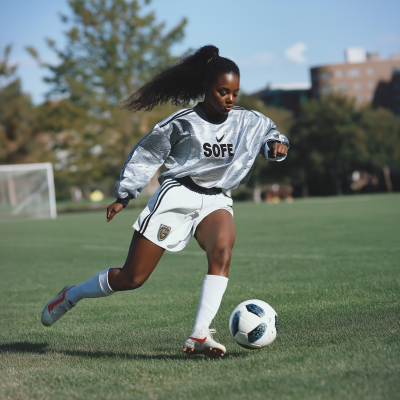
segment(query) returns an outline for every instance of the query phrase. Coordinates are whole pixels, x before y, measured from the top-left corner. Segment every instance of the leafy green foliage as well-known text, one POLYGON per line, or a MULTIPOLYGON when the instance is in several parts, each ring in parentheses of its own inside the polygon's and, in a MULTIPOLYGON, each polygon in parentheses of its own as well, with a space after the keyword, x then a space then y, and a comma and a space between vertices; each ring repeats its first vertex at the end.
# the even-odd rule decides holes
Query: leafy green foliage
MULTIPOLYGON (((69 28, 66 32, 67 43, 64 50, 57 48, 55 41, 47 38, 48 44, 61 61, 57 66, 40 62, 52 74, 45 80, 53 87, 49 94, 67 95, 71 102, 80 106, 87 107, 89 112, 101 119, 109 106, 118 105, 120 101, 149 80, 169 64, 177 60, 170 55, 171 46, 182 39, 186 19, 168 32, 164 33, 165 24, 156 22, 154 13, 143 14, 141 1, 113 0, 109 1, 99 0, 68 0, 72 13, 72 18, 62 15, 61 19, 69 28)), ((27 47, 31 54, 40 61, 38 54, 32 47, 27 47)))
POLYGON ((322 102, 314 100, 303 103, 301 116, 292 127, 290 134, 291 144, 290 155, 287 161, 287 165, 292 174, 292 179, 308 184, 312 182, 320 187, 314 188, 315 194, 327 194, 342 193, 343 181, 349 177, 353 171, 361 169, 371 172, 375 172, 386 165, 400 165, 400 120, 387 110, 372 110, 368 107, 362 108, 356 107, 354 101, 343 96, 332 95, 322 102))
POLYGON ((22 93, 20 80, 15 76, 17 67, 18 66, 9 64, 9 56, 12 48, 8 44, 0 58, 0 157, 0 164, 6 164, 30 162, 36 161, 39 156, 38 151, 41 145, 40 138, 36 136, 32 127, 35 122, 35 117, 32 108, 29 96, 22 93))
MULTIPOLYGON (((170 55, 171 46, 183 38, 183 29, 187 20, 183 20, 176 26, 165 33, 165 24, 157 22, 154 13, 144 13, 144 7, 148 2, 120 0, 69 0, 72 16, 61 15, 61 18, 68 28, 66 32, 67 43, 63 49, 58 48, 53 40, 47 38, 47 43, 61 61, 57 66, 42 62, 36 50, 32 47, 26 48, 50 74, 46 79, 51 89, 48 93, 49 98, 59 97, 59 102, 51 101, 40 107, 39 112, 44 128, 52 138, 57 178, 85 189, 100 188, 109 193, 129 152, 139 139, 152 128, 149 124, 154 118, 140 114, 133 115, 121 109, 120 102, 167 66, 177 60, 170 55)), ((162 119, 169 115, 172 107, 168 106, 157 110, 154 114, 162 119)))
POLYGON ((395 116, 392 112, 386 109, 381 108, 372 112, 368 109, 365 110, 363 117, 361 128, 366 131, 368 137, 366 146, 369 156, 365 166, 370 171, 375 172, 387 165, 392 166, 400 166, 400 118, 395 116))

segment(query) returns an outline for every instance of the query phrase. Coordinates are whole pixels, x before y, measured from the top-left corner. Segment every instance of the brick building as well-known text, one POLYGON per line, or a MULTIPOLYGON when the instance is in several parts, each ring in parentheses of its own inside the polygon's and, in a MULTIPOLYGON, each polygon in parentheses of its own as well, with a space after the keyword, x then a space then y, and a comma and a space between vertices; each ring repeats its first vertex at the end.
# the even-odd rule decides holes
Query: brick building
POLYGON ((362 105, 367 104, 371 104, 375 107, 385 107, 393 110, 396 114, 400 114, 398 91, 399 80, 398 75, 400 68, 400 54, 394 54, 388 59, 382 60, 378 53, 367 53, 362 49, 346 49, 346 62, 339 64, 332 64, 311 68, 312 96, 317 99, 322 99, 331 92, 340 92, 354 98, 358 104, 362 105))

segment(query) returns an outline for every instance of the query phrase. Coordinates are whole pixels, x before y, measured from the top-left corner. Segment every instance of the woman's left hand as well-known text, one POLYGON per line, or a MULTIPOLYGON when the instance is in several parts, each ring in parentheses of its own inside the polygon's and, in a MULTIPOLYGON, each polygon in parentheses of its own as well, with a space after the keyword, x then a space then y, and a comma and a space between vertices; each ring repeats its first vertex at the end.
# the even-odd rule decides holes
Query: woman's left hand
POLYGON ((272 153, 274 158, 278 156, 281 157, 286 155, 288 151, 288 149, 285 145, 281 144, 283 143, 275 142, 273 146, 272 153))

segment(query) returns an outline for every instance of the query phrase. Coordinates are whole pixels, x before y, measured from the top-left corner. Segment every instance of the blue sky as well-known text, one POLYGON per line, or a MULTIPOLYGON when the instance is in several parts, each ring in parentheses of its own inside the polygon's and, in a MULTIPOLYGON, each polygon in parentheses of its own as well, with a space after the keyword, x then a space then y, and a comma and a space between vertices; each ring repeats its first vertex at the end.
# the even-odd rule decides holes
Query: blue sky
MULTIPOLYGON (((241 86, 244 91, 251 92, 264 88, 267 84, 296 83, 309 82, 309 67, 343 61, 345 47, 363 47, 367 50, 380 52, 384 59, 394 52, 400 52, 400 0, 363 1, 359 0, 301 0, 280 1, 258 0, 231 0, 227 2, 219 0, 153 0, 146 9, 155 10, 158 21, 165 21, 168 27, 172 27, 184 17, 188 19, 184 40, 172 50, 178 55, 188 48, 211 43, 219 47, 221 55, 231 58, 240 65, 242 78, 241 86)), ((41 80, 45 74, 23 48, 28 45, 34 45, 45 60, 57 62, 56 58, 46 47, 44 37, 52 37, 60 45, 64 44, 63 31, 64 27, 59 20, 57 12, 69 13, 69 9, 66 0, 11 0, 0 5, 0 49, 12 42, 13 48, 11 60, 19 65, 18 74, 22 79, 23 89, 31 94, 35 103, 41 102, 48 86, 41 80)))

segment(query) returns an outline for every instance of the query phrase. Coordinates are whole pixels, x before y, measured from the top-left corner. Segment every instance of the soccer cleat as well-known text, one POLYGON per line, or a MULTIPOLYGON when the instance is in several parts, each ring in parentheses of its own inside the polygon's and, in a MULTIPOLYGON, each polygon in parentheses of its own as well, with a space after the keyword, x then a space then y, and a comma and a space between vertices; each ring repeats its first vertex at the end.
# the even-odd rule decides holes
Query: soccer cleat
POLYGON ((41 318, 42 324, 46 326, 50 326, 64 315, 68 311, 76 305, 68 301, 67 291, 76 285, 69 285, 64 287, 58 295, 53 299, 47 303, 42 313, 42 317, 41 318))
POLYGON ((191 355, 202 354, 208 357, 213 358, 219 358, 223 356, 226 352, 226 348, 222 344, 218 343, 212 338, 212 334, 216 333, 216 329, 211 329, 204 327, 199 330, 195 331, 191 336, 186 339, 183 345, 183 350, 186 354, 191 355))

